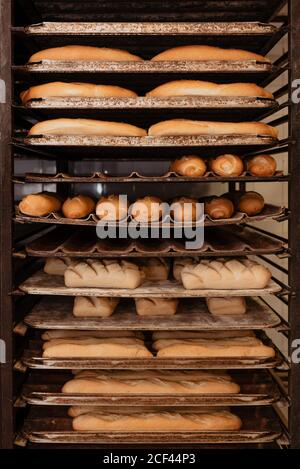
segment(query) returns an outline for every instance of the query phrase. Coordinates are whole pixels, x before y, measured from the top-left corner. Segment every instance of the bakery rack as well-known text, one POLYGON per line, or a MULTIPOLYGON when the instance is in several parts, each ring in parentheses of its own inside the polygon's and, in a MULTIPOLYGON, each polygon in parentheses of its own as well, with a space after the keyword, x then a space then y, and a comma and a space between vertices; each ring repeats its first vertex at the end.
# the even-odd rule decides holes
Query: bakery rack
MULTIPOLYGON (((1 364, 0 386, 1 390, 1 448, 12 448, 14 444, 37 448, 50 446, 90 448, 102 445, 186 444, 243 447, 300 447, 300 381, 297 364, 292 362, 293 340, 300 337, 299 296, 300 289, 298 232, 299 228, 299 163, 300 127, 297 104, 292 101, 293 80, 298 78, 300 63, 300 14, 297 0, 222 0, 162 2, 146 0, 123 3, 70 0, 0 0, 0 29, 2 45, 0 58, 1 98, 1 248, 1 337, 6 343, 6 363, 1 364), (72 395, 68 400, 57 391, 70 368, 146 367, 146 363, 129 363, 113 360, 91 361, 42 359, 41 354, 40 329, 61 327, 78 330, 83 323, 70 315, 71 298, 65 294, 59 280, 46 278, 39 273, 41 257, 112 257, 181 256, 187 254, 181 240, 160 241, 108 242, 96 241, 89 226, 68 226, 62 217, 29 221, 14 211, 13 187, 18 200, 23 193, 55 187, 63 197, 81 188, 96 193, 100 186, 104 193, 123 189, 133 195, 151 187, 167 196, 190 190, 196 192, 211 183, 211 191, 224 184, 231 190, 248 187, 253 181, 263 188, 287 186, 289 195, 286 209, 267 220, 245 220, 241 226, 212 226, 202 249, 188 254, 195 256, 219 256, 256 255, 273 270, 271 289, 260 293, 265 295, 250 304, 252 312, 238 321, 231 318, 212 318, 206 313, 189 321, 179 313, 177 317, 161 320, 137 317, 132 310, 132 299, 122 299, 119 313, 102 322, 89 320, 85 323, 88 328, 155 330, 179 327, 186 329, 264 329, 264 341, 274 341, 277 357, 264 361, 250 356, 248 360, 168 360, 161 363, 154 357, 153 366, 169 368, 229 368, 244 384, 243 392, 236 398, 198 397, 195 402, 183 395, 184 406, 219 405, 232 405, 245 422, 242 431, 235 433, 117 434, 73 433, 65 406, 75 402, 124 407, 133 400, 127 395, 113 401, 105 396, 85 398, 72 395), (33 123, 44 118, 84 116, 94 118, 99 115, 99 108, 104 119, 130 122, 145 128, 162 119, 185 116, 215 120, 264 120, 280 129, 279 141, 263 136, 229 138, 225 136, 125 139, 40 136, 29 138, 25 135, 33 123), (34 84, 55 80, 85 81, 121 85, 127 84, 141 95, 163 82, 184 77, 222 82, 251 81, 271 88, 278 103, 265 99, 231 99, 201 98, 102 100, 35 100, 22 107, 18 97, 20 91, 34 84), (270 178, 254 178, 247 174, 230 180, 209 174, 194 182, 169 173, 168 162, 187 152, 204 152, 208 158, 218 154, 222 149, 239 154, 271 153, 288 162, 283 171, 270 178), (144 57, 146 61, 139 63, 85 63, 77 64, 44 62, 28 65, 26 59, 39 49, 66 44, 76 43, 125 48, 144 57), (150 62, 149 58, 161 50, 180 44, 191 44, 195 42, 248 49, 263 54, 277 54, 272 65, 266 62, 202 62, 168 63, 150 62), (277 404, 287 412, 279 419, 277 404), (288 224, 288 238, 280 229, 288 224), (288 36, 289 48, 285 51, 284 42, 288 36)), ((159 397, 160 406, 181 406, 183 400, 159 397)), ((143 396, 139 402, 143 406, 159 405, 153 396, 143 396)), ((158 288, 134 294, 162 294, 163 287, 158 288)), ((175 296, 187 296, 178 286, 172 285, 175 296)), ((119 291, 105 293, 127 297, 133 295, 119 291)), ((164 290, 170 294, 170 283, 164 290)))

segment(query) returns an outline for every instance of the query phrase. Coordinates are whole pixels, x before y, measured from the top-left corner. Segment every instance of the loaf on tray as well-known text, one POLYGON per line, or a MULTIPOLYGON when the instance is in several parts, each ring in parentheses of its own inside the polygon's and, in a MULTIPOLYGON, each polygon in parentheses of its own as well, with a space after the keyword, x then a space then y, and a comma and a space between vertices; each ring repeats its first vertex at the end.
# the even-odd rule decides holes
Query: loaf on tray
POLYGON ((73 262, 72 259, 65 257, 61 258, 47 258, 45 262, 44 268, 44 272, 50 275, 59 275, 63 276, 65 271, 69 265, 73 262))
POLYGON ((170 170, 182 176, 194 178, 203 177, 207 169, 205 161, 201 158, 195 155, 187 155, 189 156, 184 156, 172 162, 170 166, 170 170))
POLYGON ((77 195, 79 196, 70 197, 65 200, 62 206, 62 210, 63 214, 66 218, 75 219, 85 218, 92 213, 95 209, 95 203, 91 197, 84 195, 77 195))
POLYGON ((144 334, 140 331, 122 330, 91 330, 71 329, 67 330, 63 329, 54 329, 52 330, 47 330, 42 334, 41 338, 44 340, 68 338, 87 338, 91 337, 100 338, 119 338, 123 337, 144 339, 144 334))
POLYGON ((77 317, 107 317, 112 315, 119 302, 119 298, 85 297, 75 297, 74 301, 73 310, 73 315, 77 317))
POLYGON ((246 313, 247 307, 245 297, 212 297, 210 298, 206 298, 207 307, 210 313, 214 315, 238 315, 246 313))
POLYGON ((23 214, 30 216, 35 216, 39 217, 46 216, 54 212, 58 212, 61 208, 62 203, 59 197, 55 193, 47 192, 43 192, 41 193, 29 194, 24 197, 19 204, 19 211, 23 214))
POLYGON ((174 315, 176 312, 179 300, 175 298, 136 298, 135 303, 136 311, 139 316, 167 316, 174 315))

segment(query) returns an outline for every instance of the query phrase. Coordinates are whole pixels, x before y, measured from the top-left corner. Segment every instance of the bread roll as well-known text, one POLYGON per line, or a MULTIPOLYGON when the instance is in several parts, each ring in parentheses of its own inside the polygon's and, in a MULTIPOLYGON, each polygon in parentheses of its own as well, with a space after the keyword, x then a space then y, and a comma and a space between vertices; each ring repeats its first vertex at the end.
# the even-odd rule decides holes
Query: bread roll
POLYGON ((145 260, 141 266, 147 280, 155 282, 167 280, 169 275, 170 265, 164 258, 158 258, 149 258, 145 260))
POLYGON ((224 197, 211 197, 206 199, 204 205, 204 210, 205 214, 209 215, 210 218, 215 220, 222 219, 226 219, 231 218, 234 212, 234 206, 231 200, 224 197))
POLYGON ((139 316, 165 316, 174 315, 176 312, 179 300, 175 298, 168 299, 166 298, 136 298, 135 301, 136 311, 139 316))
POLYGON ((173 200, 170 208, 171 210, 171 216, 174 221, 179 222, 186 222, 197 221, 201 219, 203 213, 202 212, 201 206, 195 198, 187 197, 180 197, 173 200))
POLYGON ((163 432, 202 431, 230 431, 239 430, 242 424, 239 417, 227 411, 221 410, 216 410, 212 411, 206 410, 205 412, 185 413, 180 414, 176 412, 149 412, 137 413, 128 415, 108 413, 87 413, 74 418, 72 423, 74 431, 102 431, 109 432, 113 431, 134 432, 163 432))
POLYGON ((125 261, 87 259, 89 260, 83 261, 75 262, 66 269, 64 277, 66 287, 83 287, 106 288, 123 288, 134 289, 141 285, 144 279, 144 275, 141 269, 135 264, 125 261))
POLYGON ((63 276, 66 269, 73 261, 69 258, 66 257, 62 258, 47 258, 44 267, 44 272, 50 275, 59 275, 63 276))
POLYGON ((79 195, 74 197, 66 199, 62 206, 62 210, 63 214, 66 218, 74 219, 78 219, 86 217, 94 211, 95 207, 95 203, 91 197, 83 195, 79 195))
POLYGON ((19 204, 19 208, 20 212, 26 215, 31 216, 36 216, 41 217, 46 216, 54 212, 60 211, 62 203, 60 199, 54 193, 46 192, 26 195, 19 204))
POLYGON ((148 130, 148 136, 178 136, 213 135, 253 135, 270 136, 277 139, 278 133, 277 129, 261 122, 245 122, 237 123, 223 122, 201 121, 182 119, 172 119, 170 120, 162 121, 151 126, 148 130))
POLYGON ((249 173, 254 176, 264 177, 269 176, 273 176, 277 168, 277 164, 275 159, 271 155, 267 155, 261 154, 263 155, 258 155, 251 157, 246 160, 246 168, 249 173))
POLYGON ((199 262, 199 259, 198 258, 185 257, 183 258, 175 258, 173 262, 173 276, 175 280, 181 283, 181 272, 183 268, 187 265, 197 264, 195 263, 199 262))
POLYGON ((214 330, 216 331, 204 330, 198 331, 192 330, 188 331, 176 330, 170 331, 154 331, 152 334, 152 340, 155 341, 162 339, 225 339, 234 338, 241 337, 239 338, 248 337, 256 337, 253 331, 243 330, 214 330))
POLYGON ((119 302, 119 298, 113 298, 91 297, 75 297, 74 301, 73 312, 74 317, 108 317, 112 315, 119 302))
POLYGON ((168 82, 157 87, 146 94, 146 96, 155 97, 189 96, 233 96, 256 97, 261 97, 273 99, 273 94, 253 83, 240 83, 218 84, 215 83, 197 80, 177 80, 168 82))
POLYGON ((246 313, 247 308, 246 303, 245 297, 214 297, 210 298, 206 298, 207 307, 210 313, 214 315, 238 315, 246 313))
POLYGON ((107 221, 119 221, 127 218, 128 214, 128 201, 126 196, 116 195, 110 195, 108 196, 102 196, 97 203, 96 208, 96 214, 99 219, 107 221))
POLYGON ((43 60, 62 61, 134 61, 141 61, 143 59, 124 50, 101 47, 78 45, 66 45, 66 46, 50 48, 34 53, 29 59, 29 63, 38 62, 43 60))
POLYGON ((251 191, 247 192, 246 192, 240 196, 238 203, 238 210, 242 212, 247 214, 249 216, 257 215, 258 214, 263 210, 264 206, 264 199, 262 195, 257 193, 258 192, 251 191))
POLYGON ((83 135, 106 136, 126 136, 139 137, 146 136, 147 132, 143 129, 137 127, 126 123, 105 121, 90 119, 83 119, 79 118, 75 119, 67 118, 59 118, 39 122, 30 129, 28 133, 29 136, 36 135, 83 135))
POLYGON ((131 338, 110 338, 106 339, 96 338, 71 338, 69 339, 54 339, 44 343, 43 357, 80 358, 91 358, 95 357, 104 358, 151 358, 152 354, 140 340, 131 338))
POLYGON ((171 163, 170 170, 178 174, 179 175, 194 178, 202 177, 206 172, 206 165, 203 159, 197 156, 193 155, 184 156, 178 159, 171 163))
POLYGON ((266 287, 271 278, 271 272, 264 266, 254 261, 247 259, 232 259, 224 261, 220 260, 209 260, 203 259, 199 264, 186 266, 182 269, 181 276, 183 284, 186 289, 257 289, 262 289, 266 287))
POLYGON ((212 358, 233 357, 237 358, 246 357, 253 357, 270 358, 275 356, 275 352, 273 348, 265 345, 258 338, 248 337, 233 338, 227 339, 165 339, 154 342, 153 346, 154 350, 157 350, 157 358, 176 357, 176 358, 191 357, 205 357, 212 358))
POLYGON ((221 155, 211 161, 210 167, 213 173, 220 176, 227 177, 238 177, 243 173, 244 169, 243 161, 239 156, 230 154, 224 154, 226 155, 221 155))
POLYGON ((210 61, 214 60, 219 61, 239 61, 252 60, 270 63, 269 59, 261 55, 248 51, 236 49, 226 49, 218 47, 205 45, 186 45, 184 46, 180 46, 168 49, 158 54, 151 59, 153 61, 210 61))
POLYGON ((122 98, 133 97, 137 97, 136 93, 130 90, 118 86, 106 85, 100 85, 88 83, 83 83, 52 82, 33 86, 21 93, 20 97, 23 104, 24 104, 33 99, 39 99, 55 97, 79 97, 102 98, 117 97, 122 98))
POLYGON ((138 199, 131 205, 130 209, 130 213, 133 219, 140 223, 155 222, 159 221, 164 215, 164 207, 162 201, 158 197, 154 196, 146 196, 138 199))
POLYGON ((133 338, 144 339, 143 333, 139 331, 121 330, 73 330, 55 329, 53 330, 48 330, 43 333, 41 337, 44 340, 60 339, 77 338, 88 338, 92 337, 99 338, 120 338, 124 337, 133 338))

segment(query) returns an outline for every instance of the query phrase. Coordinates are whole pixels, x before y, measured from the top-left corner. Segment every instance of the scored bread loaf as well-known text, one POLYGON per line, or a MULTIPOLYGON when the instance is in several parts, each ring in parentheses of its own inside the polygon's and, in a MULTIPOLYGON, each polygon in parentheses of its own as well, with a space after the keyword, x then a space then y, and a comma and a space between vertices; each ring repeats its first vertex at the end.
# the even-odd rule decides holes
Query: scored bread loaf
POLYGON ((253 83, 238 83, 220 84, 197 80, 177 80, 168 82, 157 87, 146 94, 146 96, 155 97, 189 96, 233 96, 256 97, 261 97, 273 99, 273 94, 261 87, 253 83))
POLYGON ((141 267, 144 273, 147 280, 156 282, 159 281, 167 280, 169 275, 170 265, 164 258, 149 258, 143 261, 141 267))
POLYGON ((221 61, 238 61, 253 60, 270 63, 269 59, 261 55, 248 51, 237 49, 226 49, 218 47, 205 45, 187 45, 183 46, 180 46, 168 49, 158 54, 151 59, 153 61, 176 61, 180 60, 185 61, 191 61, 206 60, 210 61, 214 60, 221 61))
POLYGON ((159 122, 151 126, 148 130, 148 136, 178 136, 213 135, 253 135, 270 136, 277 139, 278 133, 276 128, 261 122, 242 122, 238 123, 224 122, 202 121, 183 119, 173 119, 159 122))
POLYGON ((73 419, 72 423, 74 431, 103 431, 107 432, 114 431, 123 431, 127 432, 136 431, 146 432, 148 431, 155 432, 168 431, 172 432, 193 431, 220 431, 225 430, 229 431, 240 430, 242 423, 240 418, 228 411, 222 410, 216 410, 210 411, 207 409, 206 411, 194 413, 160 412, 146 412, 130 414, 96 413, 89 413, 80 415, 73 419))
POLYGON ((143 59, 124 50, 101 47, 78 45, 66 45, 66 46, 50 48, 39 51, 32 55, 29 59, 28 63, 38 62, 43 60, 64 61, 141 61, 143 59))
POLYGON ((216 315, 237 315, 246 313, 247 307, 245 297, 214 297, 210 298, 206 298, 206 302, 208 310, 211 314, 216 315))
POLYGON ((201 262, 195 265, 189 265, 184 267, 181 272, 181 277, 183 285, 187 289, 250 289, 265 288, 271 278, 271 272, 264 266, 254 261, 248 259, 212 260, 203 259, 201 262))
POLYGON ((102 196, 97 203, 96 208, 96 214, 99 219, 107 221, 119 221, 127 218, 128 214, 128 201, 126 197, 119 195, 110 194, 109 196, 102 196))
POLYGON ((46 216, 54 212, 58 212, 61 208, 62 203, 59 197, 55 193, 45 192, 40 193, 31 194, 24 197, 19 204, 19 208, 20 212, 26 215, 31 216, 46 216))
POLYGON ((108 317, 112 315, 119 302, 119 298, 112 298, 92 297, 75 297, 74 301, 73 310, 73 315, 76 317, 108 317))
POLYGON ((117 97, 121 98, 126 97, 137 97, 136 93, 130 90, 118 86, 106 85, 100 85, 88 83, 83 83, 52 82, 33 86, 21 93, 20 97, 23 104, 24 104, 33 99, 41 99, 51 97, 79 97, 86 98, 84 97, 98 98, 117 97))
POLYGON ((83 135, 106 136, 127 136, 140 137, 148 135, 146 131, 133 125, 121 122, 102 121, 100 120, 75 118, 59 118, 57 119, 52 119, 39 122, 32 127, 31 128, 28 133, 29 136, 34 135, 83 135))
POLYGON ((66 270, 64 276, 66 287, 83 287, 106 288, 123 288, 134 289, 141 285, 144 280, 144 273, 137 265, 127 261, 86 259, 88 260, 72 263, 66 270))
POLYGON ((73 261, 69 258, 65 257, 63 258, 47 258, 45 262, 44 268, 44 272, 50 275, 59 275, 63 276, 66 269, 73 261))
POLYGON ((162 339, 227 339, 239 337, 256 337, 253 331, 243 330, 235 331, 237 330, 205 331, 189 331, 175 330, 173 331, 156 331, 152 333, 152 340, 154 341, 162 339))
POLYGON ((87 338, 91 337, 100 338, 120 338, 124 337, 133 338, 143 339, 144 337, 142 331, 117 330, 106 330, 108 331, 100 330, 74 330, 56 329, 51 330, 47 330, 43 333, 41 337, 43 340, 47 340, 67 338, 87 338))
POLYGON ((136 311, 139 316, 151 316, 170 315, 174 315, 176 312, 179 300, 175 298, 136 298, 135 303, 136 311))
POLYGON ((210 162, 210 168, 214 174, 224 177, 235 177, 239 176, 243 173, 244 169, 244 165, 242 159, 238 155, 228 154, 224 154, 212 159, 210 162))
POLYGON ((66 218, 74 219, 78 219, 86 217, 94 211, 95 207, 95 203, 91 197, 84 195, 80 195, 70 198, 70 197, 65 200, 62 206, 62 210, 63 214, 66 218))
POLYGON ((188 265, 191 265, 196 264, 199 262, 199 258, 185 257, 183 258, 175 258, 173 262, 173 276, 175 280, 181 283, 181 272, 184 267, 188 265))
POLYGON ((184 156, 178 159, 171 163, 170 170, 182 176, 198 178, 196 177, 202 177, 206 172, 206 166, 205 161, 201 158, 197 156, 193 155, 187 155, 189 156, 184 156))

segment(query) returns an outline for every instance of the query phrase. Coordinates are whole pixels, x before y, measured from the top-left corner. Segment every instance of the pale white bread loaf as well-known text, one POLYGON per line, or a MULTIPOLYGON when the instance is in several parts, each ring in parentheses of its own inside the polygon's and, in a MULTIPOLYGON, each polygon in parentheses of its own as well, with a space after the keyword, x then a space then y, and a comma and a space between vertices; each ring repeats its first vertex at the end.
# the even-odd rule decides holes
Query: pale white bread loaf
POLYGON ((186 258, 178 258, 174 259, 173 264, 173 276, 175 280, 181 283, 181 272, 184 267, 188 265, 198 264, 199 260, 198 258, 184 257, 186 258))
POLYGON ((238 315, 246 313, 247 307, 245 297, 214 297, 212 298, 206 298, 207 307, 210 313, 214 315, 238 315))
POLYGON ((253 83, 240 83, 218 84, 211 82, 196 80, 177 80, 168 82, 157 87, 146 94, 146 96, 155 97, 189 96, 228 96, 261 97, 273 99, 273 94, 261 87, 253 83))
POLYGON ((90 358, 94 357, 105 358, 151 358, 152 354, 145 346, 141 340, 132 338, 109 338, 105 339, 95 338, 72 338, 68 339, 54 339, 44 343, 43 357, 81 358, 90 358))
POLYGON ((69 287, 83 287, 106 288, 123 288, 134 289, 141 285, 144 279, 144 272, 136 265, 127 261, 105 260, 95 260, 89 259, 85 261, 81 261, 72 264, 66 269, 64 277, 65 279, 65 285, 69 287))
POLYGON ((269 59, 261 55, 248 51, 237 49, 226 49, 218 47, 205 45, 186 45, 184 46, 180 46, 168 49, 158 54, 151 59, 153 61, 196 61, 201 60, 210 61, 214 60, 219 61, 240 61, 253 60, 270 63, 269 59))
POLYGON ((170 268, 170 264, 163 258, 162 258, 156 257, 158 258, 153 258, 145 259, 142 264, 141 267, 145 275, 146 279, 147 280, 156 282, 159 281, 167 280, 168 278, 170 268))
POLYGON ((202 331, 193 330, 189 331, 176 330, 172 331, 154 331, 152 334, 152 340, 154 341, 162 339, 222 339, 226 338, 249 337, 256 337, 253 331, 243 330, 235 331, 237 330, 222 330, 208 331, 200 330, 202 331))
POLYGON ((112 315, 115 309, 119 302, 119 298, 113 298, 91 297, 75 297, 74 301, 73 310, 73 315, 77 317, 107 317, 112 315))
POLYGON ((232 259, 225 261, 218 260, 202 260, 199 264, 186 266, 181 270, 181 275, 183 286, 187 289, 262 289, 266 287, 271 278, 271 272, 264 266, 254 261, 247 259, 232 259))
POLYGON ((79 97, 102 98, 117 97, 122 98, 133 97, 137 97, 136 93, 130 90, 118 86, 108 85, 100 85, 88 83, 79 83, 53 82, 33 86, 21 93, 20 96, 23 104, 24 104, 33 99, 39 99, 55 97, 79 97))
POLYGON ((174 315, 176 312, 179 300, 175 298, 135 298, 135 303, 136 311, 139 316, 165 316, 174 315))
POLYGON ((52 330, 47 330, 42 334, 41 338, 44 340, 58 339, 79 338, 87 338, 91 337, 102 338, 121 338, 123 337, 144 339, 143 333, 139 331, 119 330, 106 330, 108 331, 100 330, 73 330, 55 329, 52 330))
POLYGON ((251 357, 270 358, 275 356, 275 352, 274 349, 263 344, 262 341, 255 337, 232 337, 234 338, 220 339, 162 339, 153 343, 154 350, 157 350, 157 358, 174 357, 182 358, 185 357, 207 357, 211 358, 215 357, 219 358, 224 357, 234 357, 238 358, 245 357, 251 357))
POLYGON ((51 48, 39 51, 32 55, 29 59, 28 63, 38 62, 43 60, 64 61, 141 61, 143 59, 124 50, 101 47, 78 45, 66 45, 66 46, 51 48))
POLYGON ((215 376, 207 377, 202 379, 189 381, 187 380, 170 380, 162 378, 140 378, 138 373, 136 373, 136 378, 126 379, 103 378, 101 375, 96 377, 82 378, 77 377, 65 383, 62 389, 62 393, 95 394, 126 394, 130 395, 135 394, 190 394, 238 393, 240 389, 239 385, 220 377, 215 376))
POLYGON ((102 121, 100 120, 75 118, 76 119, 68 118, 59 118, 57 119, 52 119, 39 122, 36 124, 29 130, 28 135, 83 135, 106 136, 125 136, 140 137, 148 135, 146 131, 133 125, 121 122, 102 121))
POLYGON ((159 122, 151 126, 148 130, 148 136, 178 136, 213 135, 255 135, 270 136, 277 139, 278 133, 276 128, 261 122, 242 122, 238 123, 224 122, 202 121, 183 119, 173 119, 159 122))
POLYGON ((211 431, 240 430, 242 423, 239 417, 227 411, 211 411, 208 410, 204 413, 185 413, 167 412, 145 413, 126 415, 103 413, 93 413, 80 415, 74 418, 72 423, 74 431, 103 431, 107 432, 114 431, 127 431, 125 432, 138 431, 145 432, 150 431, 154 432, 167 431, 181 432, 184 431, 211 431))
POLYGON ((54 193, 46 192, 41 193, 31 194, 24 196, 19 205, 19 211, 24 214, 30 216, 46 216, 54 212, 58 212, 61 208, 62 203, 59 197, 54 193))
POLYGON ((65 257, 61 258, 47 258, 45 262, 44 268, 44 272, 50 275, 59 275, 63 276, 66 269, 73 261, 69 258, 68 257, 65 257))

